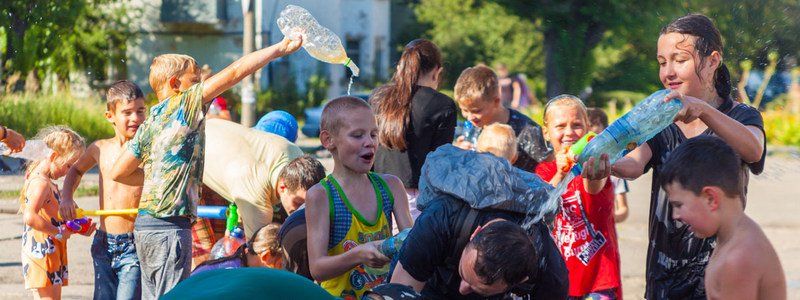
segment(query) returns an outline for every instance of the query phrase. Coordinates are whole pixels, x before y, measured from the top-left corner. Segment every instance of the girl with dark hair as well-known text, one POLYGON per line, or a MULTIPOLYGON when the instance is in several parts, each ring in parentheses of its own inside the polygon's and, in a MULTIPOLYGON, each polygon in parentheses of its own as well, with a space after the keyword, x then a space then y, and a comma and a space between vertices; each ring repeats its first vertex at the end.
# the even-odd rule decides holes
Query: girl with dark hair
POLYGON ((441 79, 443 67, 440 50, 433 42, 423 39, 416 39, 407 44, 396 67, 396 71, 390 83, 377 89, 369 98, 376 115, 379 133, 379 144, 375 159, 374 168, 375 172, 391 174, 400 177, 408 194, 412 217, 416 218, 419 213, 415 206, 420 172, 428 153, 442 145, 452 143, 456 124, 456 106, 451 98, 437 91, 441 79))
POLYGON ((674 20, 661 30, 658 40, 657 58, 659 65, 659 77, 664 87, 673 91, 664 100, 677 98, 682 102, 683 108, 676 117, 675 122, 612 166, 612 174, 624 178, 637 178, 649 169, 653 169, 653 174, 649 223, 649 245, 647 258, 646 287, 645 297, 649 299, 705 299, 704 270, 715 244, 714 238, 699 239, 693 236, 691 228, 673 218, 671 207, 664 191, 659 187, 660 175, 664 163, 671 152, 688 139, 701 135, 716 135, 732 147, 742 159, 741 174, 743 180, 742 195, 746 195, 748 170, 758 175, 763 171, 766 147, 762 115, 754 108, 732 100, 730 74, 723 60, 723 45, 720 33, 709 18, 700 14, 690 14, 674 20))

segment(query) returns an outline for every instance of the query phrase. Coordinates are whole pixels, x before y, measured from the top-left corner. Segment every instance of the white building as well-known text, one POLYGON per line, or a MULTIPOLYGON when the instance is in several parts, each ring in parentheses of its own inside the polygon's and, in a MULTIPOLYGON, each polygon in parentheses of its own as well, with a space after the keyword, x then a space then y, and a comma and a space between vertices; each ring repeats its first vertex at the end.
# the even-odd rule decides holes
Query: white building
MULTIPOLYGON (((127 44, 127 77, 149 91, 148 75, 150 63, 155 56, 166 53, 182 53, 194 57, 200 65, 207 64, 217 72, 242 55, 243 21, 242 0, 133 0, 131 7, 143 17, 132 21, 130 30, 136 32, 127 44)), ((277 26, 276 20, 281 10, 288 4, 300 5, 315 16, 320 24, 332 30, 341 38, 348 54, 361 69, 361 78, 356 79, 356 87, 359 81, 383 80, 391 74, 389 68, 390 0, 251 0, 255 8, 256 49, 278 42, 284 37, 277 26)), ((302 50, 284 59, 277 60, 258 72, 257 79, 262 88, 268 87, 271 80, 278 82, 292 77, 300 90, 304 92, 307 79, 314 74, 325 74, 331 83, 328 98, 344 94, 350 76, 344 66, 319 62, 302 50)))

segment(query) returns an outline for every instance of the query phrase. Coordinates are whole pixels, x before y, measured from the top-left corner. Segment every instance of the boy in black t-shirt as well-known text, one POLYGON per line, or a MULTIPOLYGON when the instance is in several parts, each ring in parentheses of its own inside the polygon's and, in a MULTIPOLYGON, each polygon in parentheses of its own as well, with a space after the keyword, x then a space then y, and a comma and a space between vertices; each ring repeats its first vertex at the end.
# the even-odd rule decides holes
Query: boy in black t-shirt
MULTIPOLYGON (((513 128, 517 138, 518 156, 514 166, 532 173, 536 166, 540 162, 552 159, 552 150, 548 148, 543 137, 541 127, 528 117, 513 109, 504 107, 500 99, 497 76, 489 67, 479 65, 464 70, 459 77, 455 86, 454 95, 463 116, 477 127, 482 128, 493 123, 507 124, 513 128)), ((470 149, 472 145, 460 135, 454 144, 463 149, 470 149)))

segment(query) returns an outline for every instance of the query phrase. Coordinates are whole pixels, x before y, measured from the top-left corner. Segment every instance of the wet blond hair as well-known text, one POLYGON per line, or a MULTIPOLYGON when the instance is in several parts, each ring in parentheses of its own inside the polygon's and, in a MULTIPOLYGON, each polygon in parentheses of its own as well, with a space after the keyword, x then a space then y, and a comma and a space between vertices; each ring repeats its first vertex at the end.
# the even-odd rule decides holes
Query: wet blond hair
POLYGON ((198 66, 196 60, 188 55, 178 54, 163 54, 154 58, 150 67, 149 82, 154 92, 158 93, 171 77, 178 77, 192 70, 197 70, 198 66))
POLYGON ((460 104, 471 103, 478 100, 485 101, 490 101, 499 98, 499 92, 498 77, 492 69, 484 65, 477 65, 463 70, 456 82, 454 89, 455 100, 460 104))
POLYGON ((553 98, 549 100, 545 106, 543 116, 543 122, 547 127, 548 121, 548 112, 552 111, 553 107, 576 107, 580 111, 583 116, 586 126, 589 126, 589 122, 588 113, 587 109, 582 100, 576 96, 567 94, 563 94, 553 98))
POLYGON ((499 157, 507 159, 511 163, 515 162, 517 155, 517 148, 516 137, 512 127, 506 124, 494 123, 484 128, 478 138, 476 148, 480 152, 487 152, 499 157))
MULTIPOLYGON (((47 147, 51 149, 56 155, 55 162, 62 162, 82 153, 85 148, 85 141, 80 135, 68 127, 60 125, 46 127, 40 130, 33 140, 42 140, 47 147)), ((28 177, 44 159, 30 163, 27 167, 25 177, 28 177)), ((21 210, 26 195, 27 182, 23 187, 20 198, 21 210)))

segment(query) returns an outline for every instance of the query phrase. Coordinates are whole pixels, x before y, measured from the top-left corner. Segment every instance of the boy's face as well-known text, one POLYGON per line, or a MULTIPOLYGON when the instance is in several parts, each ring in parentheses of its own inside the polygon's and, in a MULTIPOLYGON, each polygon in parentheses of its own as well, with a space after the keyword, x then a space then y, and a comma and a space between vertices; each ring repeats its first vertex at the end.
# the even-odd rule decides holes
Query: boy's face
POLYGON ((343 112, 339 118, 345 118, 337 132, 332 133, 324 130, 321 138, 325 147, 334 154, 334 158, 340 162, 345 167, 352 170, 357 173, 368 173, 371 169, 373 164, 377 144, 378 130, 376 123, 374 114, 371 109, 361 107, 347 112, 343 112))
POLYGON ((116 105, 113 112, 106 111, 105 116, 107 120, 113 124, 116 134, 122 136, 126 139, 132 139, 142 122, 144 121, 146 112, 144 101, 144 99, 140 98, 130 101, 119 101, 116 105))
POLYGON ((574 106, 555 106, 547 111, 546 120, 546 125, 544 129, 545 136, 548 140, 553 145, 554 149, 559 150, 571 145, 578 141, 583 135, 587 133, 586 129, 585 116, 581 110, 574 106))
POLYGON ((463 100, 458 102, 462 115, 474 125, 481 128, 492 123, 497 122, 497 115, 503 111, 499 98, 490 101, 486 101, 482 99, 473 99, 463 100))
POLYGON ((705 238, 715 235, 717 231, 716 220, 712 204, 712 200, 706 195, 698 195, 691 191, 684 189, 680 183, 674 182, 667 185, 665 189, 672 209, 672 214, 673 218, 686 224, 692 233, 699 238, 705 238))
POLYGON ((307 190, 299 188, 295 191, 291 191, 287 188, 283 182, 279 182, 278 186, 278 192, 281 203, 286 212, 290 214, 297 210, 301 206, 305 203, 306 196, 307 190))

